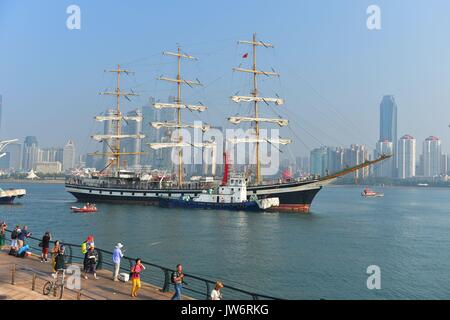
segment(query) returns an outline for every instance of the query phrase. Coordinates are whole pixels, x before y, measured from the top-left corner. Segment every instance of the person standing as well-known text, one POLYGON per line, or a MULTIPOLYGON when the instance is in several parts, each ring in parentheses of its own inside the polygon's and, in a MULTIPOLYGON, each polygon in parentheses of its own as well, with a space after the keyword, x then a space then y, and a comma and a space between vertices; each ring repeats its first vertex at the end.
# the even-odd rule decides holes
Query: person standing
POLYGON ((183 268, 181 264, 178 264, 175 271, 172 274, 172 284, 173 282, 175 288, 175 292, 171 299, 172 300, 181 300, 182 288, 182 286, 184 278, 183 268))
POLYGON ((113 252, 113 257, 112 257, 114 265, 113 281, 118 281, 118 276, 120 269, 121 257, 122 259, 123 255, 122 251, 123 245, 120 243, 118 243, 115 247, 114 251, 113 252))
POLYGON ((64 245, 62 245, 60 246, 55 258, 55 264, 56 274, 57 274, 65 269, 65 258, 64 260, 65 249, 64 245))
POLYGON ((27 228, 26 224, 20 232, 18 236, 18 243, 19 249, 25 245, 25 239, 30 237, 31 236, 31 232, 28 232, 28 226, 27 228))
POLYGON ((1 222, 0 225, 0 250, 2 250, 5 245, 6 234, 7 224, 5 222, 1 222))
POLYGON ((221 293, 221 289, 224 287, 222 282, 221 281, 217 281, 215 285, 215 287, 212 291, 210 296, 210 300, 223 300, 223 297, 221 293))
POLYGON ((131 297, 137 297, 138 290, 141 288, 140 277, 141 272, 146 269, 145 268, 145 267, 142 263, 140 258, 136 258, 135 265, 131 268, 132 282, 132 286, 131 297))
POLYGON ((56 262, 56 258, 60 250, 60 241, 58 240, 56 240, 52 249, 52 265, 53 275, 56 279, 57 273, 56 262))
POLYGON ((95 249, 93 245, 91 245, 88 251, 85 256, 86 265, 85 268, 85 273, 84 277, 87 281, 88 277, 87 274, 91 272, 96 280, 98 279, 98 278, 96 274, 96 267, 98 260, 98 253, 96 249, 95 249))
POLYGON ((47 231, 44 235, 41 242, 42 251, 41 258, 41 262, 48 262, 48 254, 51 238, 51 236, 49 232, 47 231))
POLYGON ((18 237, 21 231, 20 228, 21 227, 17 225, 13 231, 12 230, 11 237, 11 248, 17 250, 18 248, 18 237))
POLYGON ((91 245, 94 246, 94 239, 93 235, 89 235, 86 239, 81 245, 81 251, 84 256, 86 254, 88 250, 91 245))

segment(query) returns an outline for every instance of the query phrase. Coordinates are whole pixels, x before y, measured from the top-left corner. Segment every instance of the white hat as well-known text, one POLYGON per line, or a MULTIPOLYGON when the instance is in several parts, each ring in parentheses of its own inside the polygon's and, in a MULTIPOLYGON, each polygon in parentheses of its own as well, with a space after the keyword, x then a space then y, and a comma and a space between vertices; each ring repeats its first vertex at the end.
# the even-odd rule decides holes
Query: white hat
POLYGON ((123 246, 121 243, 119 243, 115 246, 120 249, 124 247, 123 246))

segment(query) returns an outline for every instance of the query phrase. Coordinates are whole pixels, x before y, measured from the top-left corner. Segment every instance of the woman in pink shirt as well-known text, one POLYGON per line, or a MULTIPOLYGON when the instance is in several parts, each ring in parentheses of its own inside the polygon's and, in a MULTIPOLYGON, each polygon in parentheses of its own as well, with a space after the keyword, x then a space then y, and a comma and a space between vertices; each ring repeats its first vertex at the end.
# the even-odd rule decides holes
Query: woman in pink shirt
POLYGON ((131 268, 132 287, 131 296, 133 297, 137 297, 137 293, 138 291, 141 287, 140 278, 140 274, 145 268, 143 264, 142 265, 141 260, 139 257, 136 261, 135 265, 131 268))

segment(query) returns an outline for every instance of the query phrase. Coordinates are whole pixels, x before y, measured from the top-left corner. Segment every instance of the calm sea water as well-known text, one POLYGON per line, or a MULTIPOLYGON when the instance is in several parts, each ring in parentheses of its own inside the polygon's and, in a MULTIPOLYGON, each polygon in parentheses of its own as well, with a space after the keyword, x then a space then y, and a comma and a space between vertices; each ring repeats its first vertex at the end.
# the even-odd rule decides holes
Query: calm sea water
POLYGON ((43 184, 3 184, 2 187, 26 187, 28 194, 18 205, 0 207, 0 220, 5 220, 11 224, 28 224, 36 237, 49 229, 56 238, 73 243, 80 243, 89 234, 94 234, 96 246, 111 250, 118 241, 125 244, 127 256, 139 256, 148 261, 171 267, 181 262, 188 273, 222 280, 227 284, 290 299, 450 299, 450 190, 442 188, 418 188, 388 187, 376 189, 385 193, 385 198, 364 199, 359 195, 363 187, 328 187, 321 191, 313 204, 312 213, 308 215, 280 213, 255 213, 166 209, 146 206, 98 204, 99 212, 95 214, 74 214, 69 209, 75 202, 71 195, 65 192, 63 185, 43 184), (369 290, 366 286, 368 265, 378 265, 381 269, 381 290, 369 290))

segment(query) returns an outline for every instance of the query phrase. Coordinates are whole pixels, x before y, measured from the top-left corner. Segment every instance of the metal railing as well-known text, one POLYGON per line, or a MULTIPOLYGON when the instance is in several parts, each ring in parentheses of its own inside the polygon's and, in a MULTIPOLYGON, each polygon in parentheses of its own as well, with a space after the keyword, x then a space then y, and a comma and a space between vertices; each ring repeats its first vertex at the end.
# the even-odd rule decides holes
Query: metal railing
MULTIPOLYGON (((171 279, 171 274, 176 270, 159 265, 142 260, 142 262, 146 268, 141 275, 141 280, 146 283, 159 287, 161 292, 169 292, 172 284, 171 279)), ((209 299, 211 291, 215 285, 215 281, 194 275, 185 273, 185 283, 183 286, 183 293, 192 298, 202 300, 209 299)), ((282 300, 279 298, 242 289, 231 286, 225 285, 221 292, 226 300, 282 300)), ((66 264, 79 263, 83 265, 84 257, 81 251, 81 244, 74 244, 63 242, 65 249, 65 260, 66 264)), ((101 269, 111 271, 111 279, 114 266, 112 258, 113 252, 107 250, 96 248, 98 255, 98 262, 95 269, 99 270, 101 269)), ((25 241, 30 247, 31 251, 39 255, 42 250, 39 246, 41 239, 33 237, 28 237, 25 241)), ((125 256, 122 259, 120 270, 129 273, 132 266, 136 258, 125 256), (123 261, 128 261, 128 268, 123 267, 123 261)), ((11 230, 5 230, 10 234, 11 230)), ((53 240, 50 244, 54 244, 53 240)))
POLYGON ((21 265, 13 264, 11 270, 11 285, 15 286, 20 284, 25 285, 29 282, 25 278, 17 276, 21 273, 31 276, 31 291, 43 292, 44 287, 46 283, 53 281, 56 283, 51 292, 53 297, 60 300, 64 298, 64 292, 66 291, 71 293, 76 300, 86 299, 91 300, 95 300, 95 298, 84 292, 81 289, 77 290, 71 289, 66 286, 63 280, 59 279, 54 279, 44 272, 31 268, 21 265), (38 284, 39 281, 42 285, 40 287, 38 284), (37 291, 38 287, 43 290, 37 291), (62 281, 58 285, 58 280, 62 281))

